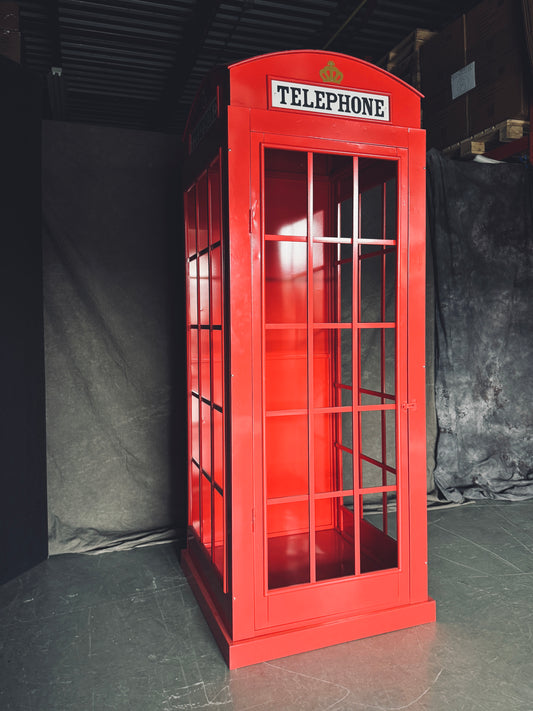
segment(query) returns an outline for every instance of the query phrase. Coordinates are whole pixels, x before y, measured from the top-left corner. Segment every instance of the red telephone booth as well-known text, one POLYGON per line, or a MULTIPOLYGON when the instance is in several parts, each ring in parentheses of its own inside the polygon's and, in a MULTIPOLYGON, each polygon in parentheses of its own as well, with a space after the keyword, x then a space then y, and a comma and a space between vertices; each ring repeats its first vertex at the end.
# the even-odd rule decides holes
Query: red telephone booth
POLYGON ((397 78, 356 58, 319 51, 292 51, 262 56, 235 64, 208 79, 193 105, 186 130, 185 205, 188 308, 189 536, 181 563, 228 664, 232 668, 435 620, 435 605, 427 593, 424 325, 425 267, 425 138, 420 126, 420 94, 397 78))

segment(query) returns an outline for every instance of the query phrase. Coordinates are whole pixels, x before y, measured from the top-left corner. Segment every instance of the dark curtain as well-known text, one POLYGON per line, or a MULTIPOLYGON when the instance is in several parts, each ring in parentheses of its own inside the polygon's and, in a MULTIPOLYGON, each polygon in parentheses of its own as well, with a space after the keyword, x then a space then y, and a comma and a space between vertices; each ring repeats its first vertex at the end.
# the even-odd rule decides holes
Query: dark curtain
POLYGON ((179 213, 179 137, 167 135, 45 121, 43 133, 44 283, 50 553, 81 551, 169 538, 185 527, 185 441, 186 423, 184 386, 185 354, 182 335, 184 316, 183 238, 179 213))
POLYGON ((447 500, 460 502, 466 499, 500 499, 515 500, 533 496, 533 240, 532 175, 529 166, 514 164, 487 164, 453 161, 432 150, 428 155, 428 212, 435 281, 436 335, 435 393, 438 424, 435 477, 437 486, 447 500))
POLYGON ((44 358, 42 300, 41 215, 41 187, 40 180, 42 83, 40 79, 4 57, 0 57, 0 318, 2 333, 0 352, 0 483, 0 584, 47 558, 47 521, 44 358))

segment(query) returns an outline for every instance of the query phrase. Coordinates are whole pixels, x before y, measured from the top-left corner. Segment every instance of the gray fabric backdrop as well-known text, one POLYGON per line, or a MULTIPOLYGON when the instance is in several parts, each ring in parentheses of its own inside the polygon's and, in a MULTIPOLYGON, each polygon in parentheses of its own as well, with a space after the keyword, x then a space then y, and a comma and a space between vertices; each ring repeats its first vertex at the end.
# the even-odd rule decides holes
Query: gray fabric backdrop
POLYGON ((439 431, 435 480, 446 499, 458 502, 468 499, 495 498, 513 500, 533 496, 533 237, 532 174, 528 165, 468 163, 448 160, 434 150, 428 154, 429 193, 428 208, 435 275, 436 315, 436 377, 435 392, 439 431))
POLYGON ((176 181, 179 169, 179 138, 165 135, 45 121, 43 131, 44 276, 48 477, 50 553, 90 550, 125 541, 172 536, 176 527, 183 524, 183 473, 179 469, 184 423, 171 409, 173 388, 179 387, 180 352, 172 334, 179 332, 180 270, 182 250, 177 211, 181 198, 176 181))

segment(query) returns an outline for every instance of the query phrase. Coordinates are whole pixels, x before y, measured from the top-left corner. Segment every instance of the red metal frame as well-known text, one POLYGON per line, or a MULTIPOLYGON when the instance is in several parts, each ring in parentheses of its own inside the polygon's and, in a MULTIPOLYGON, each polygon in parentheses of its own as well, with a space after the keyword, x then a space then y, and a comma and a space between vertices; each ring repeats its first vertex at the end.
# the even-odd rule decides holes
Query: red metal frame
POLYGON ((208 83, 193 107, 185 138, 190 154, 186 164, 185 214, 187 241, 189 432, 189 541, 181 562, 230 668, 434 620, 435 604, 427 595, 425 484, 424 336, 425 330, 425 140, 420 125, 420 95, 402 81, 358 59, 324 52, 277 53, 237 63, 208 83), (395 497, 396 515, 388 500, 395 497))

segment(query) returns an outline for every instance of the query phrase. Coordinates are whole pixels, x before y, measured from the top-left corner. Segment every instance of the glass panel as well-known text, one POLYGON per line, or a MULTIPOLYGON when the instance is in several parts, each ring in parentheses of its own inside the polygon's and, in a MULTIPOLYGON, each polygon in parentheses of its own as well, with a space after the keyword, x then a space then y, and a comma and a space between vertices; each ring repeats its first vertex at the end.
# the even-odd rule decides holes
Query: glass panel
POLYGON ((353 453, 350 451, 343 450, 341 450, 342 472, 342 486, 344 491, 348 491, 353 490, 354 485, 353 474, 353 453))
POLYGON ((265 183, 264 200, 265 222, 265 234, 299 237, 307 237, 307 154, 303 152, 274 149, 265 149, 264 162, 265 183))
POLYGON ((214 244, 220 241, 221 237, 221 203, 220 180, 220 167, 218 158, 209 169, 208 173, 209 183, 210 211, 211 222, 209 240, 210 244, 214 244))
POLYGON ((212 379, 212 385, 213 389, 212 396, 213 403, 222 407, 223 401, 223 378, 222 355, 222 332, 219 330, 211 330, 211 339, 212 357, 211 361, 212 379))
MULTIPOLYGON (((316 570, 316 580, 322 580, 343 577, 353 575, 355 571, 355 554, 353 532, 353 517, 351 528, 346 520, 343 529, 339 526, 316 531, 315 536, 316 570)), ((333 506, 334 501, 323 500, 316 502, 316 516, 317 520, 325 516, 321 510, 326 505, 333 506)))
POLYGON ((347 236, 349 232, 339 235, 339 222, 340 216, 337 208, 340 203, 353 195, 353 160, 351 156, 321 154, 315 153, 313 159, 313 239, 328 238, 337 238, 341 236, 347 236))
POLYGON ((213 489, 213 493, 214 533, 213 560, 216 568, 222 577, 224 576, 225 550, 224 547, 224 499, 216 489, 213 489))
POLYGON ((352 245, 341 244, 340 255, 339 272, 337 277, 340 281, 338 286, 340 315, 339 321, 343 323, 351 323, 354 315, 352 287, 353 283, 353 250, 352 245))
POLYGON ((200 256, 198 260, 199 276, 200 302, 200 312, 199 316, 201 325, 209 325, 209 268, 208 255, 207 253, 200 256))
POLYGON ((211 487, 211 482, 203 473, 200 480, 201 490, 201 527, 202 543, 209 549, 211 545, 212 535, 212 511, 211 504, 212 500, 211 487))
POLYGON ((386 280, 385 295, 385 322, 396 322, 396 289, 397 277, 396 273, 397 265, 397 251, 396 247, 386 247, 385 264, 385 276, 386 280))
MULTIPOLYGON (((396 410, 390 410, 385 412, 386 430, 386 454, 385 461, 388 466, 396 469, 396 410)), ((391 483, 394 483, 391 479, 391 483)))
POLYGON ((361 461, 362 480, 362 488, 370 488, 395 485, 395 476, 387 471, 384 467, 364 460, 361 461))
POLYGON ((363 573, 397 567, 397 532, 394 496, 384 494, 379 496, 373 495, 363 496, 363 517, 361 523, 361 569, 363 573))
POLYGON ((188 288, 189 312, 189 321, 191 325, 197 325, 198 321, 197 287, 197 260, 194 259, 189 262, 188 267, 189 271, 188 288))
MULTIPOLYGON (((385 195, 386 199, 386 222, 385 237, 388 239, 397 239, 397 227, 398 217, 397 213, 398 197, 397 195, 398 191, 397 181, 396 176, 387 181, 385 185, 386 191, 385 195)), ((394 168, 394 172, 396 172, 396 165, 394 168)))
POLYGON ((352 347, 353 335, 351 329, 341 329, 340 332, 341 354, 341 381, 343 385, 353 387, 353 351, 352 347))
POLYGON ((310 582, 309 539, 309 519, 307 502, 295 502, 291 503, 275 504, 267 506, 268 564, 268 588, 273 589, 293 585, 306 583, 310 582))
POLYGON ((337 347, 338 331, 333 329, 314 330, 313 339, 313 406, 316 408, 331 407, 340 405, 340 397, 338 402, 336 401, 334 384, 335 380, 335 373, 337 365, 337 347))
POLYGON ((360 382, 363 389, 371 391, 376 395, 372 398, 362 395, 360 404, 392 404, 395 391, 395 329, 368 328, 360 331, 361 362, 360 369, 360 382))
POLYGON ((335 267, 337 251, 337 245, 317 243, 313 245, 313 318, 315 323, 331 323, 336 321, 335 284, 335 267))
POLYGON ((201 462, 200 462, 202 470, 208 474, 211 474, 211 423, 210 406, 201 401, 201 462))
POLYGON ((196 532, 199 537, 200 535, 200 474, 199 469, 194 462, 191 462, 190 467, 191 476, 190 487, 191 485, 190 496, 191 503, 190 510, 190 519, 189 523, 196 532))
POLYGON ((194 185, 187 193, 185 199, 185 209, 186 231, 187 254, 189 258, 194 256, 197 252, 196 245, 196 188, 194 185))
POLYGON ((307 332, 301 329, 267 331, 265 335, 265 385, 264 389, 265 403, 267 411, 303 409, 307 408, 307 332))
POLYGON ((225 487, 224 476, 224 441, 223 418, 223 414, 214 408, 212 411, 213 435, 213 465, 214 469, 213 474, 215 483, 224 491, 225 487))
POLYGON ((365 244, 363 253, 360 258, 360 302, 359 313, 361 322, 379 323, 383 321, 382 308, 382 265, 383 251, 378 247, 373 248, 370 252, 365 244))
POLYGON ((203 328, 200 332, 200 391, 201 397, 210 400, 211 396, 210 383, 210 332, 203 328))
POLYGON ((381 463, 382 459, 382 448, 387 442, 383 440, 382 423, 382 413, 379 411, 368 411, 359 413, 360 421, 360 431, 361 453, 367 457, 381 463))
POLYGON ((190 382, 191 390, 197 393, 199 392, 198 344, 198 329, 190 329, 189 334, 190 338, 189 345, 189 368, 191 380, 190 382))
POLYGON ((297 243, 284 241, 276 242, 271 241, 265 243, 264 265, 265 273, 265 317, 266 323, 307 323, 307 245, 303 243, 297 243))
POLYGON ((265 438, 267 492, 267 498, 275 498, 308 494, 308 424, 306 415, 266 417, 265 438))
POLYGON ((340 416, 336 414, 321 414, 313 416, 314 465, 314 483, 316 493, 322 493, 338 491, 342 489, 342 461, 340 453, 336 446, 338 430, 340 425, 340 416))
MULTIPOLYGON (((350 176, 348 188, 342 191, 343 193, 340 198, 341 201, 339 206, 340 220, 340 238, 353 240, 353 180, 350 176)), ((345 253, 343 256, 351 256, 352 248, 351 244, 347 246, 343 246, 343 250, 350 251, 349 255, 345 253)))
POLYGON ((222 303, 223 299, 222 290, 222 275, 221 252, 221 247, 219 246, 211 249, 211 297, 212 319, 212 325, 217 326, 221 326, 222 322, 222 303))
POLYGON ((208 244, 208 193, 207 176, 205 173, 197 183, 198 217, 197 247, 199 252, 207 248, 208 244))
MULTIPOLYGON (((384 205, 382 183, 371 188, 361 194, 360 209, 360 239, 383 239, 384 234, 383 229, 383 207, 384 205)), ((380 162, 374 161, 375 166, 380 162)))
POLYGON ((200 427, 199 420, 199 400, 197 396, 193 395, 191 397, 191 425, 190 427, 191 431, 190 435, 191 439, 190 446, 190 456, 195 459, 199 464, 200 460, 199 432, 200 427))

